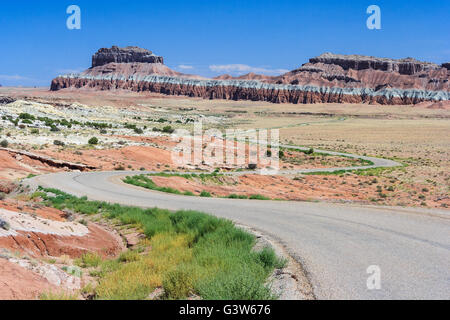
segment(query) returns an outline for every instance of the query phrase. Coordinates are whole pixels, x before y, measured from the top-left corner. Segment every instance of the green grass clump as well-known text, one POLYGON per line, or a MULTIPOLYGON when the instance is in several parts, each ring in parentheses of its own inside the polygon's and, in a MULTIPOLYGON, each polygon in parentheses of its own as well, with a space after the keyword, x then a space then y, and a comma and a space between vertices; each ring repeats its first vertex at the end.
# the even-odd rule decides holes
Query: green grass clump
POLYGON ((79 266, 80 267, 85 268, 92 267, 96 267, 100 265, 102 261, 102 259, 98 254, 92 253, 84 253, 80 258, 75 260, 75 264, 79 266))
POLYGON ((74 294, 69 293, 61 291, 62 292, 50 292, 42 293, 39 297, 40 300, 77 300, 77 296, 74 294))
POLYGON ((203 190, 200 194, 199 196, 202 197, 212 197, 211 193, 203 190))
POLYGON ((179 195, 183 194, 182 192, 176 189, 169 187, 161 187, 156 185, 151 178, 149 178, 145 175, 137 175, 135 176, 127 176, 123 181, 126 183, 145 188, 152 190, 169 193, 175 194, 179 194, 179 195))
POLYGON ((264 196, 259 194, 253 194, 255 195, 251 195, 249 198, 249 199, 254 200, 270 200, 270 198, 264 196))
POLYGON ((89 200, 85 197, 78 198, 54 189, 39 188, 44 204, 61 209, 67 209, 86 214, 100 214, 119 223, 132 226, 142 230, 147 238, 143 240, 151 250, 136 250, 123 253, 116 259, 102 260, 99 256, 92 254, 84 254, 77 262, 80 266, 94 268, 88 274, 99 278, 95 293, 95 299, 146 299, 157 287, 164 287, 165 299, 184 299, 194 293, 205 299, 275 299, 266 283, 273 270, 283 265, 283 261, 277 258, 272 249, 266 248, 258 252, 252 250, 255 244, 255 237, 241 229, 236 228, 231 221, 195 211, 181 211, 173 212, 156 208, 145 209, 89 200))
MULTIPOLYGON (((213 179, 221 175, 214 172, 210 174, 178 174, 160 173, 145 175, 141 175, 127 176, 123 181, 129 184, 142 187, 147 189, 169 193, 181 195, 194 196, 195 194, 189 191, 182 192, 176 189, 168 187, 161 187, 155 184, 149 176, 155 176, 170 177, 175 176, 182 177, 188 179, 194 178, 198 178, 204 181, 207 179, 213 179)), ((227 198, 234 199, 268 200, 272 199, 259 194, 249 196, 243 195, 231 194, 225 197, 227 198)), ((212 197, 212 194, 209 192, 204 190, 198 195, 201 197, 212 197)))
POLYGON ((244 195, 231 194, 227 196, 227 198, 234 199, 248 199, 248 196, 244 195))
POLYGON ((129 250, 120 254, 119 259, 120 262, 131 262, 140 260, 141 256, 138 251, 129 250))
POLYGON ((351 173, 362 176, 381 176, 382 174, 389 173, 395 170, 404 170, 404 168, 398 167, 378 167, 380 168, 358 169, 342 170, 338 170, 330 172, 320 171, 316 172, 302 173, 305 175, 341 175, 348 172, 351 173))

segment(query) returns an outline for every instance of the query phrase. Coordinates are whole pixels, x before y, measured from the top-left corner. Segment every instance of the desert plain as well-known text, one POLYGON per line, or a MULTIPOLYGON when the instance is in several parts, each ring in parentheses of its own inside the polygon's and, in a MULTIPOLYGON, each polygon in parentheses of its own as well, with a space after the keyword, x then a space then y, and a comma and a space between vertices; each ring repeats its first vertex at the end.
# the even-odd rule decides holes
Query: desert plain
MULTIPOLYGON (((45 88, 0 88, 2 103, 0 110, 0 192, 0 211, 19 231, 7 233, 0 238, 1 250, 0 281, 6 285, 0 294, 1 299, 74 298, 89 299, 107 291, 102 286, 96 294, 95 288, 99 278, 93 262, 85 261, 94 254, 95 259, 112 259, 130 249, 146 251, 141 232, 137 226, 118 227, 97 216, 89 219, 71 212, 48 207, 38 193, 31 194, 24 182, 28 178, 48 173, 64 171, 152 171, 160 174, 147 175, 154 189, 191 196, 310 201, 382 206, 434 208, 447 210, 450 203, 450 108, 448 102, 425 102, 414 105, 328 104, 274 104, 269 102, 216 100, 117 90, 103 91, 67 89, 52 92, 45 88), (333 151, 396 160, 401 166, 365 170, 337 171, 332 173, 263 175, 247 172, 241 175, 221 175, 227 172, 246 170, 248 163, 239 167, 213 166, 206 164, 190 164, 184 167, 173 163, 171 154, 176 143, 172 136, 175 129, 193 130, 193 123, 201 120, 205 129, 279 129, 280 143, 309 148, 310 152, 281 148, 279 168, 287 170, 363 166, 363 160, 317 153, 313 149, 333 151), (82 264, 91 268, 89 272, 80 272, 82 264), (20 218, 25 211, 32 219, 20 218), (21 278, 20 284, 13 281, 16 276, 21 278)), ((161 296, 157 284, 152 297, 161 296)))

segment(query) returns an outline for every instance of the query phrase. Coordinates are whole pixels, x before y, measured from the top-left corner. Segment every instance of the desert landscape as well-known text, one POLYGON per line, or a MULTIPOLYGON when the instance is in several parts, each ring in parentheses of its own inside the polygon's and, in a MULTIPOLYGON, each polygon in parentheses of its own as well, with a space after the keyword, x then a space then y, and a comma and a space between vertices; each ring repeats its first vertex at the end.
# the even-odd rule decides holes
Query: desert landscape
MULTIPOLYGON (((162 216, 174 214, 156 209, 124 209, 84 197, 78 198, 57 190, 36 185, 32 180, 49 173, 123 172, 119 182, 143 190, 187 197, 264 201, 297 201, 381 207, 438 209, 446 213, 450 204, 450 113, 448 64, 437 65, 409 58, 400 60, 351 55, 347 56, 327 53, 311 59, 299 68, 279 76, 249 74, 238 77, 224 75, 211 79, 181 73, 164 66, 164 58, 140 47, 102 48, 92 56, 92 67, 83 73, 62 75, 52 81, 50 88, 0 87, 0 299, 234 299, 286 297, 314 298, 303 271, 299 271, 290 255, 264 249, 255 253, 253 237, 241 244, 252 270, 247 280, 260 284, 249 297, 240 292, 230 296, 217 289, 225 280, 212 277, 224 266, 203 265, 197 258, 203 254, 203 230, 184 230, 192 217, 180 212, 182 222, 171 216, 171 226, 166 226, 162 216), (262 175, 257 171, 264 165, 247 161, 235 165, 199 163, 176 164, 171 157, 178 143, 177 130, 182 129, 192 132, 194 124, 200 121, 205 129, 278 129, 280 134, 279 173, 262 175), (388 159, 397 165, 375 166, 373 159, 388 159), (289 275, 276 277, 272 292, 265 286, 268 276, 289 275), (290 290, 288 277, 297 279, 290 290), (151 215, 155 220, 148 223, 146 215, 151 215), (187 264, 189 275, 183 269, 187 264)), ((217 238, 221 227, 231 235, 242 231, 215 219, 207 223, 217 226, 217 238)), ((253 143, 236 140, 233 144, 251 152, 253 143)), ((242 273, 233 257, 229 265, 234 275, 242 273)))

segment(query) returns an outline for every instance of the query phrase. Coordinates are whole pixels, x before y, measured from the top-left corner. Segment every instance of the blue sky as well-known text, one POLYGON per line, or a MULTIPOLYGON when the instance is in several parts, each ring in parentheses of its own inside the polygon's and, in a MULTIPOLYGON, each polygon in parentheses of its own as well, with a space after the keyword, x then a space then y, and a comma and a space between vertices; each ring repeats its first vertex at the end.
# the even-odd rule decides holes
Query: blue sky
POLYGON ((91 65, 91 55, 101 47, 137 45, 164 56, 166 65, 179 71, 211 76, 223 73, 239 74, 254 71, 261 73, 274 74, 299 67, 311 57, 327 52, 346 54, 361 54, 385 57, 400 58, 411 56, 418 59, 440 63, 450 61, 450 0, 342 1, 262 0, 173 0, 83 1, 79 0, 65 1, 12 1, 0 0, 0 84, 7 86, 48 86, 52 78, 61 73, 84 70, 91 65), (82 30, 68 30, 66 26, 66 7, 76 3, 81 9, 82 30), (381 9, 382 30, 369 30, 366 26, 366 7, 376 3, 381 9))

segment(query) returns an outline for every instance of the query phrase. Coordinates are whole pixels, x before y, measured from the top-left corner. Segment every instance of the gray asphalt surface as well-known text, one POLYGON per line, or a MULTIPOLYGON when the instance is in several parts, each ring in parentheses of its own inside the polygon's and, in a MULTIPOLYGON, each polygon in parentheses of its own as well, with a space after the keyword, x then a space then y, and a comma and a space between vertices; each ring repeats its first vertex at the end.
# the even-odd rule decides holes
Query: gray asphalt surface
MULTIPOLYGON (((78 196, 87 196, 92 199, 144 207, 157 207, 175 210, 182 209, 198 210, 230 219, 257 229, 279 240, 304 267, 318 299, 450 299, 450 216, 447 211, 361 206, 303 202, 242 200, 181 196, 151 191, 124 184, 119 178, 124 175, 141 174, 141 172, 91 172, 89 173, 61 173, 39 176, 28 180, 24 183, 56 188, 78 196), (378 265, 381 270, 381 290, 368 290, 366 282, 369 275, 365 272, 370 265, 378 265)), ((385 167, 393 164, 384 162, 385 167)))

